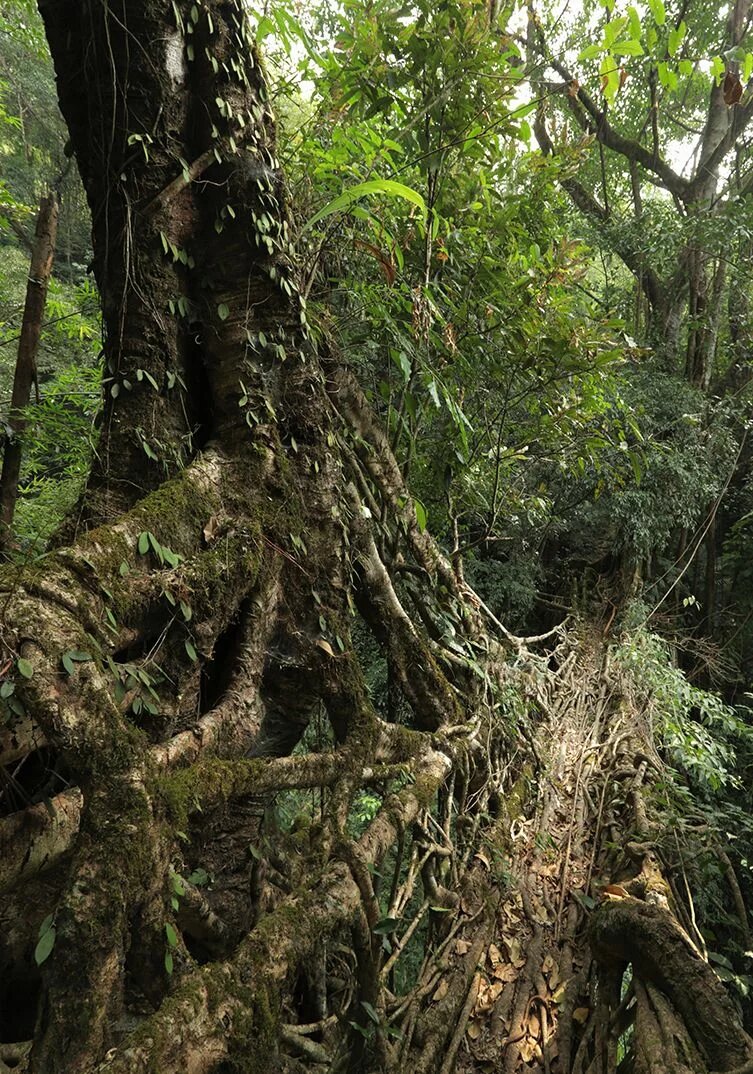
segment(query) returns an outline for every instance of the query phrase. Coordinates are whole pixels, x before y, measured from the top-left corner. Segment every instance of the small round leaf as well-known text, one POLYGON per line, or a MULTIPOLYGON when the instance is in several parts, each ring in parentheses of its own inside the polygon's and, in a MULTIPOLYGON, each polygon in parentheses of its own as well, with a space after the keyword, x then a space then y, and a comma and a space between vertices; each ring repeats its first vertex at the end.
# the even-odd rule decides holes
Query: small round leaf
POLYGON ((33 676, 33 667, 30 661, 24 658, 19 658, 17 662, 17 667, 19 672, 24 678, 29 679, 33 676))

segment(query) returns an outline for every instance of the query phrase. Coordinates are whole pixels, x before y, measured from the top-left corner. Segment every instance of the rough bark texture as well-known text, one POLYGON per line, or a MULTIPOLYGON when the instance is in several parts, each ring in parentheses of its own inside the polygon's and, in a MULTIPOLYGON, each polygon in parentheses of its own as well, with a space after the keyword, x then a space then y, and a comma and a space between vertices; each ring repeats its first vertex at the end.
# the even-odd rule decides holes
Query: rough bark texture
POLYGON ((640 1027, 688 1040, 697 1073, 749 1063, 753 1049, 705 963, 703 983, 679 995, 699 963, 665 898, 658 844, 640 795, 655 759, 644 698, 612 658, 600 632, 564 629, 538 641, 542 651, 500 629, 418 522, 383 431, 346 365, 328 345, 313 346, 290 254, 285 199, 262 71, 237 0, 204 0, 203 4, 43 0, 42 7, 66 116, 92 208, 110 373, 102 445, 73 543, 46 556, 43 569, 2 575, 4 672, 24 713, 0 744, 18 777, 0 833, 9 850, 3 866, 2 1021, 0 1064, 36 1074, 226 1074, 237 1071, 453 1070, 614 1071, 626 1027, 636 1019, 633 1069, 647 1069, 640 1027), (388 661, 411 712, 405 725, 381 719, 365 686, 363 658, 366 631, 388 661), (308 787, 320 791, 315 819, 283 828, 274 821, 273 792, 308 787), (656 941, 672 953, 671 973, 638 956, 632 964, 635 1000, 619 995, 624 962, 656 941), (55 780, 34 803, 17 767, 42 750, 55 780), (585 937, 588 901, 608 870, 620 870, 625 894, 606 893, 592 925, 595 960, 585 937), (379 807, 353 832, 353 806, 367 787, 379 807), (326 717, 333 735, 313 751, 303 732, 326 717), (184 438, 201 403, 202 450, 184 438), (418 592, 404 581, 408 564, 422 580, 418 592), (721 1038, 730 1047, 725 1067, 716 1051, 721 1038), (615 853, 629 831, 641 842, 615 853))

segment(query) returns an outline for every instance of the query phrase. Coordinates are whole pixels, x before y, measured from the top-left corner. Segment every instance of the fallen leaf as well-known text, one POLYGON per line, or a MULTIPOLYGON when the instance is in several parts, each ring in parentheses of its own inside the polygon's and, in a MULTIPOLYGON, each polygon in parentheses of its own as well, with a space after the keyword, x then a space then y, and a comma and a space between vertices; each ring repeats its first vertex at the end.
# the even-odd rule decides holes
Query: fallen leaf
POLYGON ((507 948, 510 960, 514 963, 516 963, 520 957, 520 942, 512 938, 504 941, 507 948))
POLYGON ((509 964, 499 964, 494 967, 492 973, 493 979, 504 982, 509 982, 515 980, 517 976, 517 972, 515 968, 512 964, 508 963, 509 964))
POLYGON ((590 1009, 585 1007, 579 1007, 574 1010, 572 1016, 575 1021, 582 1025, 586 1023, 590 1014, 590 1009))
POLYGON ((471 1022, 468 1026, 467 1030, 467 1034, 472 1040, 476 1040, 480 1036, 481 1030, 479 1025, 475 1022, 471 1022))
POLYGON ((480 1013, 484 1013, 488 1011, 493 1007, 503 990, 504 986, 502 983, 496 982, 483 986, 480 990, 476 1000, 474 1010, 480 1013))
POLYGON ((211 543, 216 536, 219 529, 219 521, 217 515, 212 515, 203 529, 203 535, 207 544, 211 543))
POLYGON ((489 961, 493 967, 502 962, 502 956, 497 946, 493 943, 489 945, 488 953, 489 961))
POLYGON ((481 851, 477 851, 474 855, 474 859, 478 859, 487 869, 490 869, 490 862, 487 856, 481 851))
POLYGON ((443 978, 439 984, 433 995, 432 999, 435 1003, 441 1001, 446 995, 449 989, 449 986, 447 980, 443 978))
POLYGON ((536 1041, 529 1037, 528 1037, 519 1045, 520 1053, 520 1058, 526 1063, 530 1063, 536 1055, 538 1045, 536 1041))
POLYGON ((621 885, 615 884, 608 884, 603 888, 601 893, 603 897, 620 898, 625 898, 629 896, 629 892, 621 885))
POLYGON ((319 648, 333 658, 335 656, 334 652, 329 642, 324 639, 317 639, 316 644, 319 648))
POLYGON ((455 952, 459 955, 466 955, 471 947, 471 943, 464 939, 458 939, 455 944, 455 952))
POLYGON ((493 1004, 493 1000, 491 998, 489 988, 482 988, 479 992, 474 1005, 473 1011, 475 1015, 483 1014, 489 1011, 493 1004))
POLYGON ((573 79, 568 86, 568 94, 573 98, 577 97, 580 87, 578 80, 573 79))

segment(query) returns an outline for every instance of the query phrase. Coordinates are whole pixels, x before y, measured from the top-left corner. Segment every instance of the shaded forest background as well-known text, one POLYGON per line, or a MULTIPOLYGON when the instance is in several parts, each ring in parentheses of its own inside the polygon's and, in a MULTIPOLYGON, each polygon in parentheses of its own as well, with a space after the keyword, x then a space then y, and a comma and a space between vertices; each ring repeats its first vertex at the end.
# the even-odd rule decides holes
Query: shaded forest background
MULTIPOLYGON (((456 870, 460 785, 473 824, 463 867, 484 869, 494 892, 516 892, 520 874, 551 875, 568 847, 541 959, 553 958, 545 979, 525 984, 546 1010, 570 1002, 569 1070, 640 1070, 631 1021, 616 1023, 630 979, 618 980, 610 1054, 599 1057, 605 986, 564 999, 552 952, 570 927, 580 943, 621 845, 661 874, 660 893, 723 988, 736 1021, 753 1033, 753 949, 748 907, 753 899, 753 490, 751 456, 753 210, 751 9, 741 0, 723 11, 693 0, 675 5, 487 8, 462 0, 406 5, 350 0, 305 12, 283 2, 251 15, 255 48, 262 48, 289 208, 284 240, 293 244, 303 323, 328 372, 343 361, 384 431, 378 445, 397 466, 389 501, 368 463, 369 432, 357 421, 346 444, 335 419, 310 455, 318 476, 336 455, 353 473, 351 543, 359 547, 358 518, 374 528, 373 561, 360 551, 367 591, 382 562, 462 703, 477 690, 505 721, 506 754, 487 742, 484 781, 464 761, 413 827, 414 858, 397 832, 382 892, 351 865, 366 906, 367 934, 336 947, 317 959, 348 995, 334 1000, 326 983, 299 979, 283 1020, 281 1069, 398 1069, 410 1060, 421 1003, 435 1012, 457 992, 449 1061, 482 1070, 550 1069, 546 1017, 514 1002, 526 944, 539 935, 529 893, 514 900, 506 953, 484 932, 483 951, 441 919, 461 914, 463 869, 456 870), (598 719, 618 772, 626 741, 646 789, 620 790, 609 820, 610 774, 583 806, 586 711, 598 719), (443 992, 429 953, 450 934, 474 965, 443 992), (569 742, 577 753, 552 760, 536 736, 546 723, 545 740, 569 742), (508 835, 478 850, 476 836, 503 823, 508 835), (430 581, 429 542, 447 567, 430 581), (588 834, 575 851, 569 808, 588 834), (515 1047, 494 1051, 504 1024, 515 1047), (552 806, 546 780, 569 802, 552 806)), ((75 159, 81 148, 64 123, 43 24, 33 4, 0 1, 0 406, 9 439, 11 389, 39 202, 53 188, 62 208, 37 365, 38 394, 26 407, 21 480, 12 531, 4 536, 8 603, 20 578, 44 579, 49 557, 96 525, 113 525, 135 497, 101 497, 87 475, 107 473, 107 430, 155 374, 112 364, 112 329, 102 325, 91 219, 75 159)), ((367 838, 390 792, 409 783, 395 738, 375 786, 356 780, 342 803, 328 768, 274 793, 235 771, 232 791, 207 783, 207 820, 196 820, 192 788, 162 788, 180 853, 170 860, 167 923, 143 917, 164 993, 172 995, 188 965, 210 963, 238 925, 238 879, 224 880, 217 801, 241 799, 255 819, 236 837, 249 845, 254 926, 306 873, 286 862, 314 845, 334 815, 351 841, 367 838), (194 899, 203 926, 184 922, 185 946, 169 915, 194 899)), ((29 1070, 66 1070, 65 1047, 41 1033, 40 978, 56 957, 54 914, 71 850, 67 843, 50 855, 54 891, 35 888, 33 928, 18 926, 21 869, 9 865, 5 947, 0 940, 0 1070, 26 1064, 31 1039, 46 1040, 29 1070)), ((350 591, 338 616, 327 614, 327 579, 309 625, 321 661, 358 656, 368 706, 386 726, 435 731, 412 675, 398 616, 392 642, 350 591)), ((10 641, 0 687, 0 814, 10 848, 21 816, 79 785, 53 734, 27 738, 32 709, 22 697, 30 663, 10 641)), ((117 704, 154 745, 171 741, 191 724, 179 702, 178 658, 121 639, 117 704)), ((334 686, 300 715, 288 683, 265 698, 268 711, 292 710, 294 729, 269 728, 258 754, 327 757, 342 744, 334 686)), ((130 432, 146 476, 134 478, 141 495, 180 473, 205 445, 200 408, 188 406, 181 435, 134 417, 130 432)), ((207 711, 222 697, 222 678, 195 622, 191 579, 165 591, 183 630, 180 655, 207 711)), ((140 980, 114 1033, 83 1046, 78 1070, 89 1070, 161 1001, 140 980)), ((254 433, 294 396, 261 394, 239 369, 233 383, 240 426, 254 433)), ((267 540, 285 561, 316 568, 320 535, 283 518, 267 540)), ((122 168, 162 166, 156 123, 124 132, 122 168)), ((190 555, 145 524, 133 530, 137 551, 167 570, 190 555)), ((276 211, 254 206, 257 248, 272 252, 278 237, 276 211)), ((166 229, 160 254, 178 274, 192 271, 192 253, 166 229)), ((262 327, 246 333, 246 346, 284 358, 289 343, 262 327)), ((162 312, 193 326, 200 319, 177 289, 162 312)), ((231 198, 215 212, 216 240, 240 227, 231 198)), ((67 675, 93 659, 84 643, 62 656, 67 675)), ((202 522, 207 547, 227 525, 222 508, 202 522)), ((288 430, 286 454, 301 466, 310 447, 288 430)), ((204 7, 180 4, 179 22, 197 26, 204 7)), ((223 326, 236 312, 223 298, 211 314, 223 326)), ((192 161, 179 156, 179 171, 196 185, 192 161)), ((188 399, 204 390, 175 376, 188 399)), ((225 1055, 194 1068, 222 1071, 225 1055)), ((440 1044, 424 1069, 440 1070, 440 1044)))

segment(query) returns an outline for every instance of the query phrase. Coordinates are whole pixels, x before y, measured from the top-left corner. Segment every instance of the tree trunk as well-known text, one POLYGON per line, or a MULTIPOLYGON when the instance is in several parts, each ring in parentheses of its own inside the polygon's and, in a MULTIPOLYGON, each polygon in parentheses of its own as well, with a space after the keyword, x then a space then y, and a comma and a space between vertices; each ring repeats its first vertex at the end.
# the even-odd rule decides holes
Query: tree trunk
POLYGON ((0 482, 0 551, 6 552, 12 540, 12 526, 17 498, 23 447, 23 437, 27 423, 24 410, 30 402, 32 384, 37 385, 37 357, 49 281, 51 275, 55 249, 59 208, 57 196, 53 191, 41 200, 32 249, 30 269, 16 364, 0 482))
POLYGON ((41 741, 59 781, 44 788, 44 815, 33 801, 1 822, 5 859, 4 1002, 15 1004, 0 1032, 30 1074, 225 1074, 236 1071, 451 1071, 459 1053, 493 1070, 616 1071, 617 1045, 635 1019, 634 1069, 691 1069, 699 1073, 744 1068, 753 1051, 721 984, 692 946, 667 899, 655 830, 640 793, 656 765, 645 695, 595 632, 574 629, 527 641, 506 632, 420 527, 386 436, 347 366, 326 341, 313 345, 290 251, 284 189, 259 57, 249 40, 240 0, 174 4, 169 14, 145 0, 102 6, 94 0, 42 3, 64 108, 92 208, 107 331, 106 356, 121 391, 108 394, 100 460, 89 487, 88 531, 47 557, 44 573, 3 578, 5 677, 22 712, 1 748, 30 756, 41 741), (366 686, 364 632, 369 632, 411 714, 408 724, 391 723, 376 710, 366 686), (317 788, 318 810, 287 826, 273 796, 317 788), (134 447, 138 430, 175 448, 169 479, 134 447), (177 462, 186 414, 201 413, 202 435, 177 462), (591 914, 596 877, 624 881, 591 914), (333 735, 314 750, 309 724, 323 712, 333 735), (630 961, 635 1000, 622 1001, 619 984, 630 961), (179 287, 190 314, 169 308, 171 287, 179 287), (376 809, 363 818, 356 808, 366 790, 376 809))

